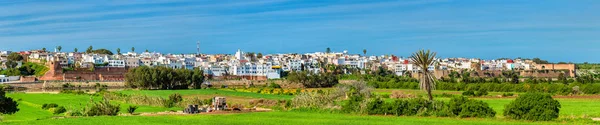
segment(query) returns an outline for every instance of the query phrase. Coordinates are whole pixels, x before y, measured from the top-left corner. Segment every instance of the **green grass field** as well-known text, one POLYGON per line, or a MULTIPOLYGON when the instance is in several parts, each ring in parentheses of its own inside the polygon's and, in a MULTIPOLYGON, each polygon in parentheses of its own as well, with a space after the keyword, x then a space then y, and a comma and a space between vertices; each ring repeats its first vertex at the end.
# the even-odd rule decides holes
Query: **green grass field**
MULTIPOLYGON (((92 100, 96 101, 100 101, 102 97, 85 95, 63 94, 34 94, 16 93, 8 94, 8 96, 14 98, 15 100, 19 100, 19 107, 20 111, 12 115, 7 115, 3 117, 4 121, 21 121, 28 120, 45 119, 50 118, 54 116, 51 111, 41 109, 42 105, 48 103, 55 103, 68 109, 80 109, 86 106, 92 100)), ((135 112, 158 112, 172 110, 179 110, 179 108, 170 108, 144 106, 140 106, 135 112)), ((113 102, 119 104, 121 108, 121 113, 125 113, 127 108, 131 104, 127 104, 120 102, 113 102)), ((63 115, 58 115, 59 116, 65 116, 63 115)))
MULTIPOLYGON (((192 124, 215 125, 237 125, 241 124, 246 125, 250 124, 257 125, 388 125, 392 124, 403 125, 443 125, 458 124, 481 125, 503 125, 507 124, 514 125, 539 125, 564 124, 559 122, 536 122, 518 121, 498 119, 469 119, 447 118, 421 117, 409 117, 379 116, 352 115, 344 114, 317 113, 297 112, 279 112, 274 112, 249 113, 237 114, 213 115, 195 115, 179 116, 175 115, 165 116, 133 116, 111 117, 94 117, 78 118, 56 119, 21 122, 10 122, 6 125, 19 124, 33 124, 54 125, 77 124, 95 124, 118 125, 148 125, 171 124, 192 124)), ((576 121, 575 124, 583 124, 585 123, 576 121)))
MULTIPOLYGON (((502 113, 504 106, 516 98, 474 98, 487 102, 497 113, 497 118, 475 119, 445 118, 429 117, 406 117, 384 116, 374 116, 310 112, 280 111, 253 113, 198 115, 177 115, 155 116, 129 116, 62 118, 55 119, 53 117, 65 115, 54 115, 49 111, 41 109, 41 105, 45 103, 53 103, 70 108, 80 108, 86 105, 90 100, 101 101, 101 97, 97 96, 64 94, 36 94, 12 93, 7 95, 19 101, 19 105, 20 111, 12 115, 5 115, 2 120, 8 124, 116 124, 126 124, 130 125, 143 124, 240 124, 261 124, 272 125, 288 124, 292 125, 299 124, 369 124, 458 124, 488 125, 503 124, 585 124, 594 123, 589 119, 578 119, 584 116, 600 116, 600 99, 588 98, 584 99, 558 98, 562 106, 559 120, 547 122, 537 122, 510 120, 503 118, 502 113)), ((225 90, 206 89, 204 90, 128 90, 118 91, 119 93, 165 97, 174 93, 179 93, 185 96, 220 96, 233 97, 239 99, 271 99, 275 100, 288 99, 292 99, 294 96, 284 95, 263 94, 225 90)), ((182 110, 177 108, 170 109, 159 107, 141 106, 136 112, 159 112, 171 110, 182 110)), ((374 91, 379 94, 388 94, 395 90, 385 89, 378 89, 374 91)), ((400 90, 400 91, 422 95, 425 93, 419 90, 400 90)), ((437 94, 447 93, 452 94, 459 94, 462 92, 454 91, 433 91, 437 94)), ((114 101, 112 102, 121 104, 121 113, 125 112, 126 108, 129 104, 114 101)), ((435 99, 447 101, 450 99, 439 97, 435 99)), ((489 95, 501 94, 502 93, 493 93, 489 95)))

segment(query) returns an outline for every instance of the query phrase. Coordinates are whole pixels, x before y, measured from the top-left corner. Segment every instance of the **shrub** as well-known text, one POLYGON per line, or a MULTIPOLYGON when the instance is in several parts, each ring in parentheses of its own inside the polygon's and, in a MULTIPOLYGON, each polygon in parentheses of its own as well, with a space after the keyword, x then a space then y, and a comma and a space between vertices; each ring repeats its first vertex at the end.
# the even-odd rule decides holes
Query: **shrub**
POLYGON ((478 100, 469 100, 471 101, 467 101, 465 104, 461 105, 462 111, 457 115, 462 118, 467 117, 477 117, 481 118, 490 117, 494 117, 496 113, 492 108, 488 106, 488 104, 482 101, 478 100))
POLYGON ((75 111, 67 111, 65 114, 65 116, 83 116, 83 112, 82 114, 81 111, 77 111, 79 110, 75 111))
POLYGON ((60 114, 66 112, 66 110, 63 106, 59 106, 61 107, 56 107, 58 108, 54 109, 53 114, 60 114))
POLYGON ((272 82, 266 87, 271 88, 281 88, 281 86, 280 85, 273 82, 272 82))
POLYGON ((382 100, 379 98, 375 98, 367 103, 367 113, 370 114, 387 114, 390 110, 391 112, 390 108, 387 103, 382 100))
POLYGON ((174 101, 172 100, 164 100, 163 107, 168 108, 174 107, 176 105, 174 101))
POLYGON ((104 115, 113 116, 117 115, 120 110, 118 103, 117 105, 115 105, 111 104, 108 99, 104 99, 104 101, 101 101, 97 103, 92 104, 91 107, 86 107, 83 114, 84 114, 87 116, 100 116, 104 115))
POLYGON ((506 97, 514 96, 514 94, 512 93, 503 93, 504 94, 501 96, 506 97))
POLYGON ((470 99, 467 98, 462 96, 457 96, 452 98, 449 102, 448 108, 452 115, 458 116, 463 118, 466 117, 477 117, 481 118, 490 117, 494 117, 496 113, 492 108, 488 106, 488 104, 482 101, 470 99))
POLYGON ((127 110, 129 114, 133 114, 138 107, 136 106, 131 105, 127 108, 129 109, 127 110))
POLYGON ((183 99, 181 95, 182 94, 176 93, 169 95, 169 99, 167 100, 170 100, 174 102, 174 103, 178 103, 182 101, 183 99))
POLYGON ((364 100, 364 97, 360 95, 352 94, 349 98, 348 100, 344 101, 342 105, 341 104, 342 110, 342 112, 349 113, 361 113, 361 104, 364 100))
POLYGON ((560 103, 556 100, 554 100, 551 96, 547 94, 533 93, 527 93, 519 96, 516 100, 510 103, 505 106, 504 115, 509 118, 516 119, 521 119, 537 121, 547 121, 558 118, 559 114, 559 111, 561 107, 560 103))
POLYGON ((471 90, 467 90, 469 91, 465 91, 461 94, 464 96, 475 96, 475 92, 471 90))
POLYGON ((59 106, 58 105, 54 103, 49 103, 51 104, 44 104, 42 105, 42 109, 47 110, 51 108, 55 108, 59 106))
POLYGON ((476 94, 473 96, 479 96, 477 97, 482 96, 488 95, 488 92, 485 90, 480 90, 474 93, 476 94))
POLYGON ((406 108, 403 113, 405 115, 417 115, 418 113, 422 113, 427 112, 427 110, 431 102, 422 98, 412 98, 407 100, 406 108))
POLYGON ((398 99, 394 101, 391 105, 390 109, 393 114, 398 116, 403 115, 404 111, 405 112, 408 102, 409 101, 398 99))
POLYGON ((457 96, 452 98, 451 99, 449 102, 449 110, 453 113, 451 114, 458 115, 459 115, 462 110, 462 105, 469 101, 469 99, 465 97, 461 96, 457 96))

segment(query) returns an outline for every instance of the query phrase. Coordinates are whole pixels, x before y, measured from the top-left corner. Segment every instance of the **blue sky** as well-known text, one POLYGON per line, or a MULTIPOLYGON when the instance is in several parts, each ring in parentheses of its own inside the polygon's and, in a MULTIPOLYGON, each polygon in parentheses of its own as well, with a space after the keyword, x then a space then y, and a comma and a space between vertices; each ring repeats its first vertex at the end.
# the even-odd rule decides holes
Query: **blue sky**
POLYGON ((552 61, 600 62, 600 1, 594 0, 546 0, 542 1, 528 0, 487 0, 483 1, 457 0, 407 0, 399 1, 377 0, 329 0, 325 1, 253 0, 217 0, 213 1, 185 0, 162 0, 156 1, 140 0, 90 1, 40 1, 19 0, 15 1, 0 1, 0 50, 24 50, 55 47, 61 45, 63 50, 72 51, 75 47, 83 51, 90 45, 99 48, 130 50, 133 45, 137 51, 149 50, 167 53, 196 53, 196 41, 201 41, 201 53, 234 53, 238 48, 247 51, 267 53, 298 53, 324 51, 328 46, 334 51, 348 50, 352 53, 362 53, 362 49, 367 49, 369 55, 391 54, 406 56, 419 49, 430 49, 437 52, 440 57, 471 57, 489 59, 504 57, 538 57, 552 61))

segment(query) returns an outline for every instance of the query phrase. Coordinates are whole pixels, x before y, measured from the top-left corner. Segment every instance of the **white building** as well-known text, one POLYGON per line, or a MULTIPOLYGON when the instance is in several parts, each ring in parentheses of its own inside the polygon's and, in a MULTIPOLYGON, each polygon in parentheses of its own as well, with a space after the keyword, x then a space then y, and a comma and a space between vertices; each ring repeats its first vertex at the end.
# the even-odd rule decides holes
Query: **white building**
POLYGON ((0 75, 0 83, 4 83, 11 82, 19 81, 20 80, 20 76, 10 76, 0 75))

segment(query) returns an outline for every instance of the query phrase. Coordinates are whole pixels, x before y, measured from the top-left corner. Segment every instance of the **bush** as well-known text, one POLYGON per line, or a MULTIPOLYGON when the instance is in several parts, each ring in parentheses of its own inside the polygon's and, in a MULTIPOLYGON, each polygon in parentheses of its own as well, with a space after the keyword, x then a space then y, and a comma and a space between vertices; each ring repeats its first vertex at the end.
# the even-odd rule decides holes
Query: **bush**
POLYGON ((59 106, 61 107, 56 107, 58 108, 54 109, 53 114, 60 114, 66 112, 66 110, 63 106, 59 106))
POLYGON ((449 102, 448 110, 452 113, 452 115, 458 116, 463 118, 466 117, 477 117, 481 118, 490 117, 494 117, 496 113, 492 108, 488 106, 488 104, 482 101, 470 99, 467 98, 462 96, 457 96, 452 98, 449 102))
POLYGON ((176 93, 169 95, 169 99, 167 100, 170 100, 174 102, 174 103, 178 103, 182 101, 183 99, 181 95, 182 94, 176 93))
POLYGON ((65 116, 84 116, 82 115, 84 114, 79 111, 69 111, 65 113, 65 116))
MULTIPOLYGON (((368 102, 367 107, 367 113, 370 114, 386 114, 390 112, 391 111, 391 107, 387 106, 390 105, 379 98, 376 98, 368 102)), ((391 112, 390 114, 392 114, 391 112)))
POLYGON ((503 97, 507 97, 514 96, 514 94, 512 93, 503 93, 502 95, 503 97))
POLYGON ((488 104, 482 101, 478 100, 469 100, 471 101, 467 101, 465 104, 461 105, 462 111, 457 115, 462 118, 467 117, 477 117, 481 118, 490 117, 494 117, 496 113, 492 108, 488 106, 488 104))
POLYGON ((281 88, 281 86, 280 85, 273 82, 272 82, 266 87, 271 88, 281 88))
POLYGON ((461 94, 464 96, 475 96, 475 92, 471 90, 467 90, 469 91, 465 91, 461 94))
POLYGON ((476 97, 488 95, 488 92, 486 90, 482 89, 478 91, 467 90, 469 91, 465 91, 461 94, 464 96, 476 96, 476 97))
POLYGON ((51 108, 55 108, 59 106, 58 105, 54 103, 49 103, 51 104, 44 104, 42 105, 42 109, 47 110, 51 108))
POLYGON ((129 114, 133 114, 138 107, 136 106, 131 105, 127 108, 129 109, 127 110, 129 114))
POLYGON ((475 91, 475 96, 479 97, 482 96, 488 95, 488 92, 485 90, 480 90, 476 92, 475 91))
POLYGON ((115 105, 111 104, 108 99, 104 99, 104 101, 92 104, 91 107, 86 107, 83 114, 84 114, 87 116, 100 116, 105 115, 112 116, 116 116, 120 110, 118 103, 117 105, 115 105))
POLYGON ((558 118, 561 106, 559 102, 551 97, 552 96, 547 94, 533 93, 527 93, 519 96, 516 100, 510 103, 505 106, 504 115, 509 118, 516 119, 520 119, 538 121, 547 121, 558 118))

